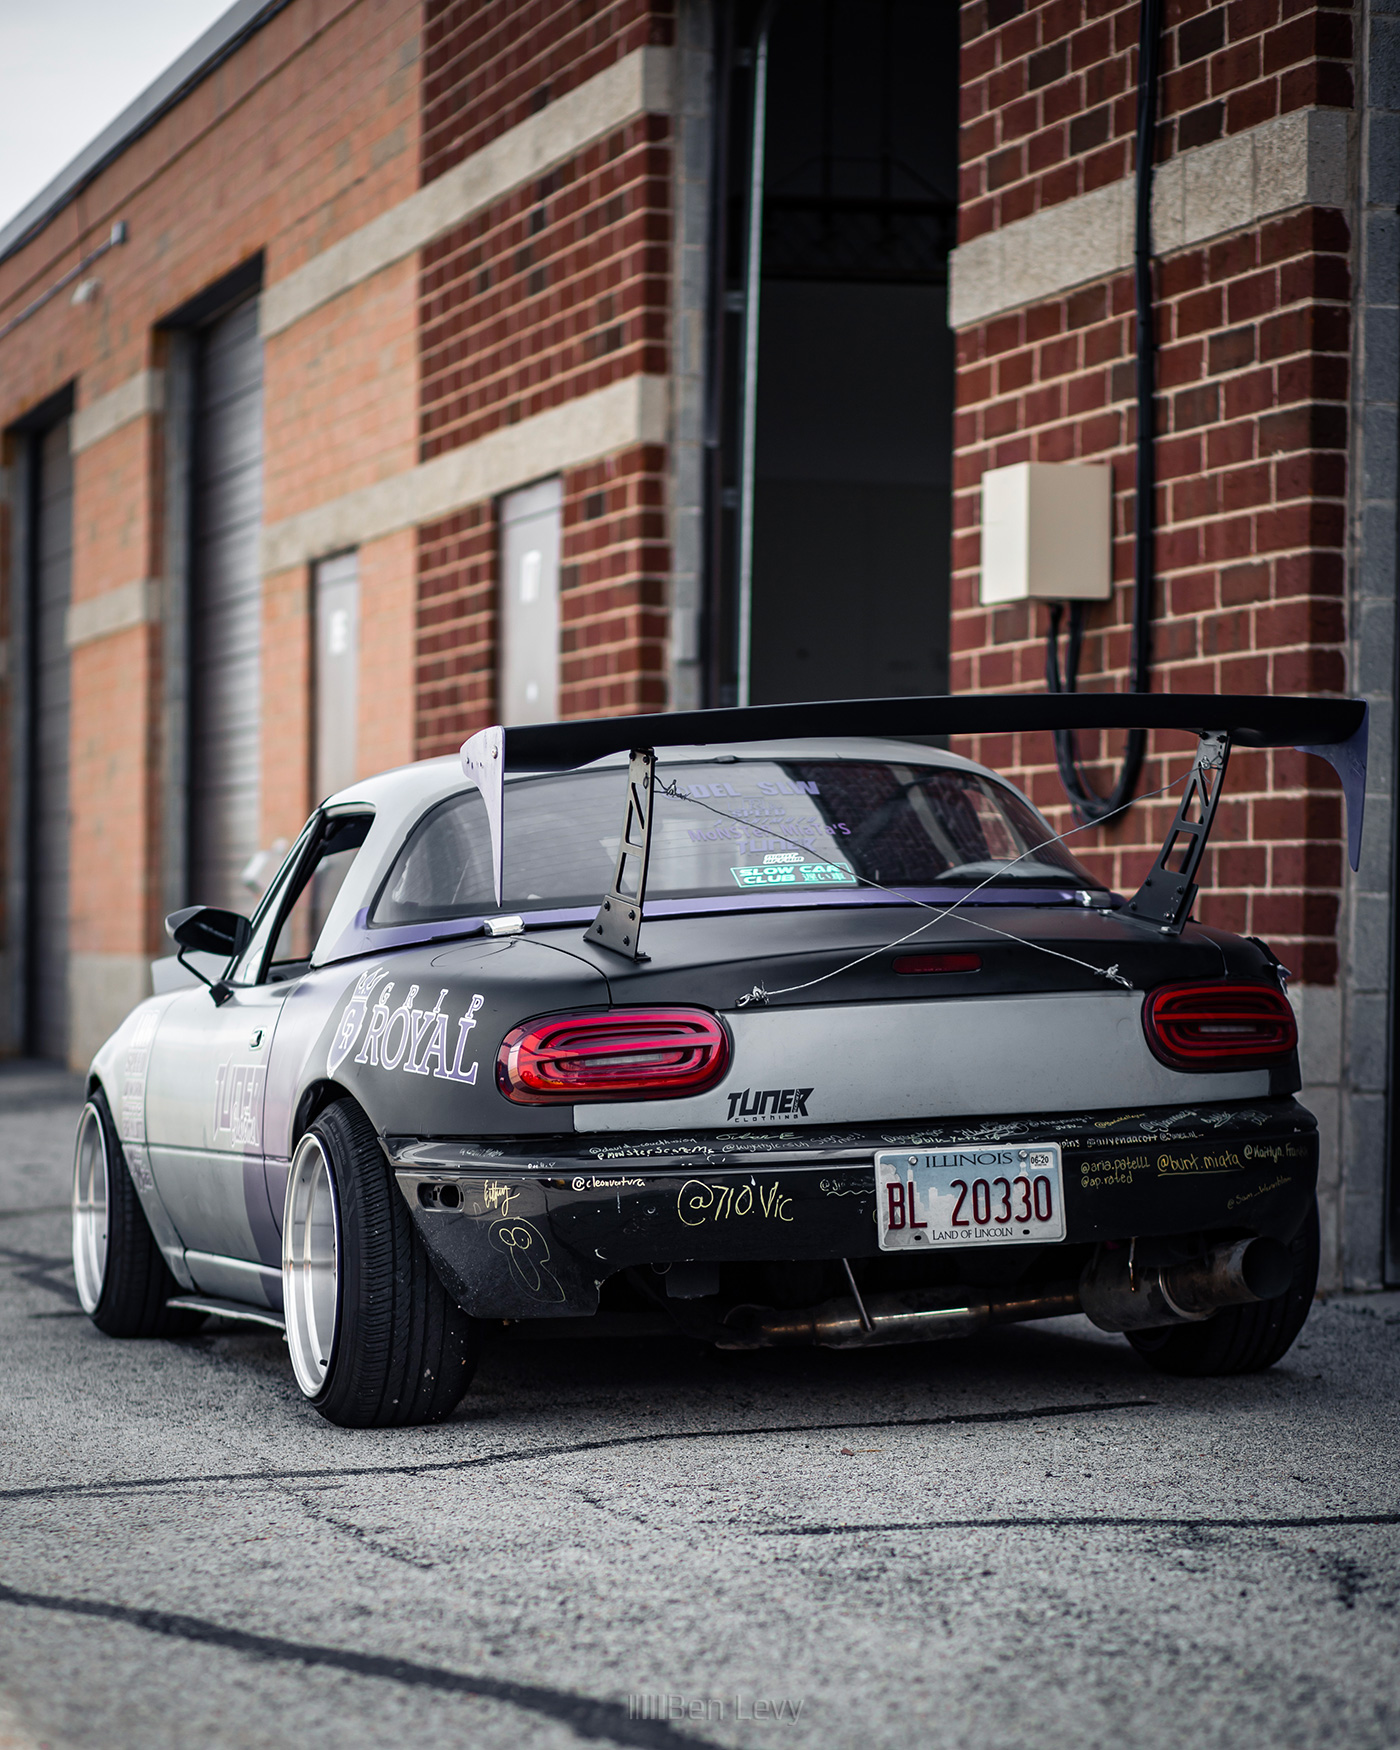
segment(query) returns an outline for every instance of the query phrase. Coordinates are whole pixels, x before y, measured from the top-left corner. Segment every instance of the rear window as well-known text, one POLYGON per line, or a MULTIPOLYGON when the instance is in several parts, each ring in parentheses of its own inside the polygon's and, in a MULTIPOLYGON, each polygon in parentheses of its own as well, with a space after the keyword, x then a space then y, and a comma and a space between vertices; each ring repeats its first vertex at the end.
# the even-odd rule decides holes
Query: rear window
MULTIPOLYGON (((948 768, 869 761, 786 762, 740 760, 660 767, 648 883, 648 897, 683 899, 777 890, 819 893, 874 882, 900 889, 975 885, 990 877, 999 884, 1100 890, 1100 884, 1059 844, 1022 856, 1051 836, 1046 823, 1008 788, 979 774, 948 768)), ((612 881, 624 802, 624 773, 617 767, 528 779, 505 786, 504 907, 524 911, 595 904, 612 881)), ((474 788, 437 805, 408 838, 372 910, 373 924, 399 925, 494 912, 490 842, 484 804, 474 788)))

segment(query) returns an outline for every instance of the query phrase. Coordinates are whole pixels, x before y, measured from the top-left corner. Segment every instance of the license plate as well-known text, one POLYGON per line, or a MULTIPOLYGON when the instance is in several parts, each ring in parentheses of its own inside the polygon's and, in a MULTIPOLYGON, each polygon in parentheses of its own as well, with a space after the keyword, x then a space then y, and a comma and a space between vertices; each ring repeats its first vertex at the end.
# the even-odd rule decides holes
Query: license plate
POLYGON ((1025 1146, 925 1151, 882 1151, 875 1155, 878 1241, 882 1250, 907 1250, 986 1244, 1045 1243, 1065 1239, 1060 1145, 1053 1143, 1030 1143, 1025 1146))

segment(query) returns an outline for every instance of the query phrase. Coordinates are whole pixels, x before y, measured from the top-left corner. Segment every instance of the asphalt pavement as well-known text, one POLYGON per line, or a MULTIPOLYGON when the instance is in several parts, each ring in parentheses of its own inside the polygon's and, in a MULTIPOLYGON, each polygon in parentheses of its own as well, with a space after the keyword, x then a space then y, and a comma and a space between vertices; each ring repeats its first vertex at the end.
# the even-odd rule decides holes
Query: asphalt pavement
POLYGON ((544 1750, 580 1745, 1082 1750, 1400 1746, 1400 1295, 1339 1297, 1320 1305, 1281 1366, 1245 1380, 1188 1382, 1150 1375, 1126 1345, 1077 1319, 862 1355, 794 1351, 722 1356, 683 1341, 493 1343, 464 1406, 446 1426, 392 1433, 339 1431, 302 1403, 279 1337, 218 1326, 183 1342, 117 1343, 98 1334, 76 1308, 64 1207, 79 1084, 52 1069, 0 1065, 0 1750, 456 1747, 544 1750))

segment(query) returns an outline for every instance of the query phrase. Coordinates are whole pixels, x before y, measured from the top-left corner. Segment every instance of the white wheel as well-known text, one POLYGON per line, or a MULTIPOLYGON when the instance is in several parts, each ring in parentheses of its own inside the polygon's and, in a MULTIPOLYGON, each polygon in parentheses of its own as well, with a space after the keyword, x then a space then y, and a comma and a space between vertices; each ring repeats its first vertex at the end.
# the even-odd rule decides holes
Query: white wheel
POLYGON ((104 1287, 107 1266, 109 1210, 109 1170, 105 1136, 101 1118, 94 1105, 88 1101, 82 1112, 77 1133, 72 1193, 72 1248, 77 1290, 83 1310, 90 1315, 96 1311, 104 1287))
POLYGON ((338 1199, 332 1169, 320 1137, 313 1132, 303 1137, 294 1155, 289 1175, 283 1227, 283 1286, 286 1335, 295 1377, 305 1396, 314 1399, 321 1392, 333 1361, 339 1321, 341 1228, 338 1199))

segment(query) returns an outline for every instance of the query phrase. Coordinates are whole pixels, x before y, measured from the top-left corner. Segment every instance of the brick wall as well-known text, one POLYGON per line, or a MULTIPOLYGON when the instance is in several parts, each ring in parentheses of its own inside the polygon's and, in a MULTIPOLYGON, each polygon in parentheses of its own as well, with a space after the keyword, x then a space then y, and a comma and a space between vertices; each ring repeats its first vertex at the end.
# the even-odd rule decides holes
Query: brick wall
MULTIPOLYGON (((1351 235, 1340 212, 1306 209, 1166 258, 1158 264, 1158 478, 1153 691, 1328 692, 1345 689, 1343 608, 1351 235)), ((1025 603, 986 611, 978 605, 980 478, 986 468, 1022 461, 1108 460, 1114 466, 1114 599, 1089 608, 1080 684, 1087 690, 1127 688, 1132 607, 1134 390, 1132 279, 1125 273, 960 332, 955 476, 952 686, 957 690, 1043 689, 1048 609, 1025 603)), ((1002 195, 1048 203, 1129 172, 1137 8, 1052 3, 971 38, 974 96, 967 134, 974 226, 1022 216, 1002 195), (1065 46, 1063 74, 1079 104, 1110 103, 1111 134, 1068 159, 1038 129, 1055 111, 1033 84, 1047 44, 1065 46), (990 194, 994 160, 1018 128, 1019 177, 990 194), (988 113, 994 98, 1014 120, 988 113)), ((1289 752, 1236 752, 1197 911, 1204 921, 1267 938, 1303 982, 1334 981, 1342 825, 1336 786, 1320 763, 1289 752)), ((1166 151, 1203 98, 1222 104, 1222 126, 1247 125, 1312 85, 1287 80, 1277 67, 1301 39, 1340 42, 1333 12, 1231 3, 1169 6, 1166 151), (1248 92, 1253 109, 1231 110, 1231 89, 1248 92), (1219 36, 1216 52, 1186 54, 1219 36)), ((1080 833, 1071 843, 1113 886, 1130 891, 1142 877, 1171 815, 1170 797, 1137 806, 1121 823, 1080 833)), ((1048 737, 982 738, 980 756, 1011 772, 1060 828, 1072 824, 1048 737)), ((1157 789, 1189 764, 1190 738, 1154 736, 1139 793, 1157 789)), ((1111 788, 1120 738, 1081 737, 1100 794, 1111 788)), ((969 27, 997 6, 965 8, 969 27)))
MULTIPOLYGON (((61 293, 0 341, 0 430, 70 383, 78 412, 169 361, 162 319, 259 252, 270 284, 418 189, 420 5, 403 0, 368 7, 344 0, 297 1, 276 14, 113 159, 29 241, 0 263, 0 324, 15 316, 124 220, 129 237, 95 264, 96 295, 76 307, 61 293)), ((72 1061, 82 1063, 146 986, 148 955, 167 951, 163 853, 180 825, 163 817, 163 628, 145 624, 109 634, 75 650, 72 669, 70 945, 74 956, 72 1061)), ((417 273, 391 269, 266 345, 265 512, 268 521, 413 465, 417 451, 417 273)), ((165 553, 163 417, 154 408, 112 429, 75 457, 73 603, 80 607, 176 569, 179 555, 165 553)), ((300 827, 307 797, 306 567, 269 583, 264 700, 284 733, 264 737, 264 842, 300 827)), ((10 693, 0 676, 0 779, 8 778, 10 693)), ((411 646, 399 674, 387 675, 376 651, 381 687, 411 697, 411 646)), ((7 627, 14 579, 0 574, 0 628, 7 627)), ((398 559, 411 584, 411 542, 398 559)), ((412 738, 404 734, 392 753, 405 758, 412 738)), ((412 627, 411 596, 400 615, 412 627)))
POLYGON ((639 372, 666 371, 670 159, 667 117, 647 116, 615 132, 423 250, 421 289, 421 448, 424 461, 500 427, 639 372))
POLYGON ((672 43, 671 0, 446 0, 428 0, 424 11, 421 179, 428 183, 502 133, 641 46, 672 43))
MULTIPOLYGON (((961 177, 959 235, 961 242, 1126 176, 1133 169, 1139 0, 973 0, 963 6, 961 177)), ((1351 107, 1351 0, 1167 0, 1162 48, 1157 159, 1248 129, 1270 118, 1311 105, 1351 107)))
MULTIPOLYGON (((420 448, 423 461, 636 374, 663 375, 668 369, 671 233, 672 128, 669 116, 646 115, 618 129, 443 237, 423 252, 420 293, 420 448)), ((561 588, 561 713, 566 716, 655 709, 665 705, 667 570, 663 453, 646 447, 565 472, 561 588)), ((441 172, 538 107, 640 46, 671 41, 670 5, 623 0, 613 5, 541 0, 533 5, 430 5, 425 43, 424 179, 441 172)), ((420 755, 455 750, 465 735, 494 719, 497 553, 493 508, 481 504, 420 530, 416 742, 420 755)))
MULTIPOLYGON (((665 704, 666 583, 671 559, 665 540, 665 454, 649 445, 564 473, 561 563, 561 714, 575 716, 657 710, 665 704)), ((474 505, 419 530, 415 748, 417 759, 456 752, 465 736, 495 721, 495 657, 498 545, 494 505, 474 505)))
POLYGON ((647 445, 565 474, 562 564, 561 714, 566 717, 656 711, 665 707, 666 587, 671 562, 665 527, 665 451, 647 445))
POLYGON ((498 539, 493 506, 489 502, 468 507, 418 530, 418 593, 416 622, 414 758, 428 758, 455 752, 467 735, 494 722, 498 539))

